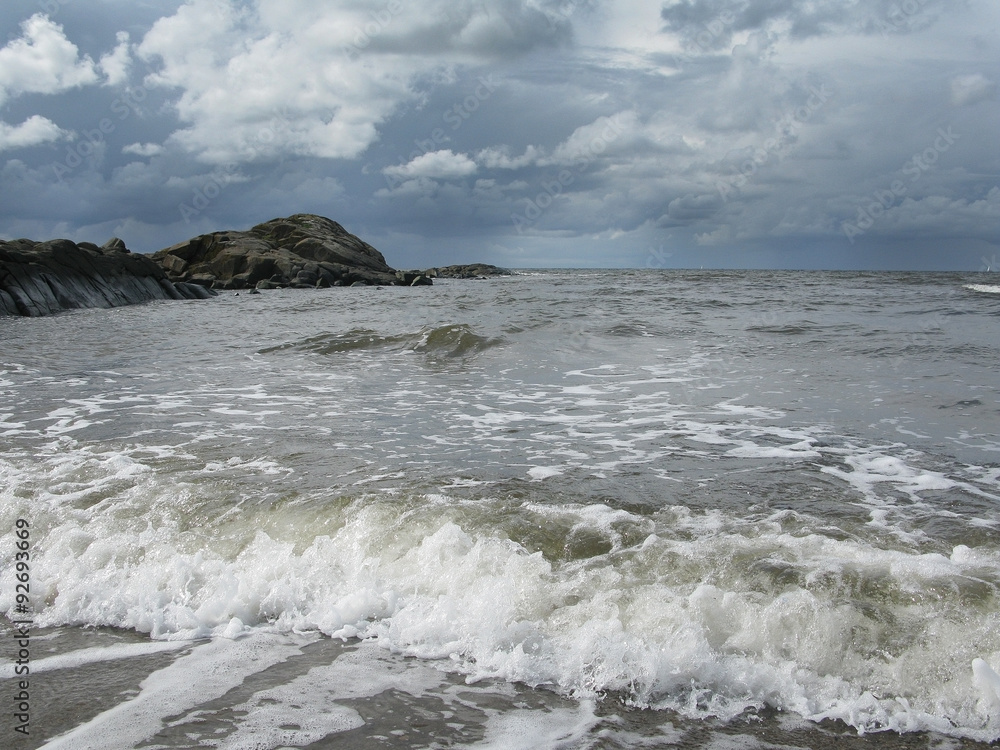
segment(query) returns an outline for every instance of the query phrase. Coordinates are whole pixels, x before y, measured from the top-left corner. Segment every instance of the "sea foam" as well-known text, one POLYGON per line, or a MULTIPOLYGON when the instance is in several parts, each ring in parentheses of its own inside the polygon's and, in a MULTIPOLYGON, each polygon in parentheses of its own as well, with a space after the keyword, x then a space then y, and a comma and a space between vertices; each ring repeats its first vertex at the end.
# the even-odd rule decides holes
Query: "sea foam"
MULTIPOLYGON (((992 699, 993 669, 1000 666, 1000 629, 995 612, 998 560, 965 546, 948 555, 879 548, 857 539, 786 530, 787 512, 755 520, 724 513, 667 508, 653 518, 597 504, 535 503, 483 498, 471 504, 452 497, 373 492, 328 508, 329 531, 321 534, 302 506, 252 509, 205 529, 182 522, 199 500, 193 487, 177 506, 176 488, 131 460, 84 459, 98 485, 114 477, 129 485, 98 505, 50 502, 48 512, 37 513, 38 625, 85 624, 135 629, 165 641, 217 638, 220 660, 256 659, 228 648, 255 633, 320 633, 337 638, 369 638, 395 653, 443 662, 472 680, 495 679, 545 686, 585 701, 616 692, 633 705, 669 709, 690 717, 730 717, 768 706, 815 720, 837 717, 862 731, 927 729, 984 740, 1000 737, 1000 709, 992 699), (511 538, 512 528, 538 529, 541 534, 511 538)), ((147 695, 176 704, 167 671, 147 695)), ((888 477, 915 479, 896 463, 875 463, 888 477)), ((121 724, 142 722, 139 702, 121 713, 121 724)), ((227 679, 200 687, 201 698, 232 683, 227 679)), ((65 456, 49 468, 66 475, 65 456)), ((347 712, 335 720, 345 727, 354 721, 347 712)), ((16 485, 5 496, 18 506, 16 485)), ((0 608, 11 607, 5 586, 0 608)))

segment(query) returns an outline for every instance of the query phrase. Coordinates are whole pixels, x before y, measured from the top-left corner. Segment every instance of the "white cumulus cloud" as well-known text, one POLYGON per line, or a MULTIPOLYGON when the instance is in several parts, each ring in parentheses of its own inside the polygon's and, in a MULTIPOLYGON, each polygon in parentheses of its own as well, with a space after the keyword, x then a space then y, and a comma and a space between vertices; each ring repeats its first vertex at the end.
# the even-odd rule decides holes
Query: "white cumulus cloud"
POLYGON ((434 151, 416 157, 407 164, 385 168, 382 172, 391 177, 402 179, 426 178, 444 180, 463 178, 475 174, 478 168, 475 162, 464 154, 457 154, 449 150, 434 151))
POLYGON ((489 147, 478 152, 477 159, 486 167, 492 169, 519 169, 536 164, 542 155, 542 151, 534 145, 529 145, 521 156, 511 157, 509 147, 501 146, 489 147))
POLYGON ((0 105, 4 104, 8 99, 26 93, 54 94, 80 86, 99 83, 100 79, 93 61, 89 56, 80 57, 79 49, 66 37, 62 27, 42 14, 36 14, 22 24, 22 36, 0 49, 0 105))
POLYGON ((55 141, 67 136, 67 133, 50 120, 36 114, 20 125, 12 126, 0 121, 0 152, 11 149, 29 147, 55 141))
POLYGON ((122 152, 126 154, 131 154, 143 157, 150 157, 157 156, 163 153, 164 149, 161 145, 150 143, 134 143, 123 147, 122 152))
POLYGON ((105 76, 106 85, 113 86, 118 86, 127 81, 131 64, 131 47, 129 41, 130 37, 127 32, 118 32, 117 37, 118 44, 115 49, 110 53, 101 57, 98 67, 105 76))
POLYGON ((355 159, 379 138, 379 127, 404 104, 422 99, 417 81, 447 75, 452 66, 525 50, 546 43, 564 27, 528 4, 509 0, 441 1, 417 5, 394 0, 381 4, 342 0, 308 4, 302 0, 190 0, 173 14, 156 22, 137 49, 139 56, 160 69, 147 82, 180 91, 175 104, 183 125, 171 139, 184 150, 212 163, 260 161, 290 156, 355 159))

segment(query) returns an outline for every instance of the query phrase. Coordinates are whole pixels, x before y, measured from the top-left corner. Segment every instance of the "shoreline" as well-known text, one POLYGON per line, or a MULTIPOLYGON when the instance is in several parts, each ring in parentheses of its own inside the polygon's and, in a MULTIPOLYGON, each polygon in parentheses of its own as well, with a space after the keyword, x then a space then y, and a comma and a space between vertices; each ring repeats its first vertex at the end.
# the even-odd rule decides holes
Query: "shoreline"
MULTIPOLYGON (((993 744, 932 732, 899 733, 889 730, 862 734, 840 721, 815 722, 769 708, 745 713, 727 722, 710 718, 687 719, 673 711, 629 706, 619 695, 574 699, 545 688, 501 681, 468 683, 461 674, 445 669, 447 662, 399 656, 370 641, 334 639, 316 634, 253 634, 232 640, 221 638, 172 643, 154 640, 144 634, 108 627, 58 626, 35 631, 38 671, 32 675, 32 710, 29 736, 14 735, 9 724, 1 729, 15 748, 127 748, 135 741, 173 747, 217 746, 248 735, 319 747, 417 746, 528 747, 537 741, 557 741, 559 747, 718 747, 719 741, 832 750, 914 750, 946 745, 955 750, 984 750, 993 744), (201 654, 217 647, 237 656, 223 663, 243 677, 230 686, 206 681, 197 669, 206 663, 201 654), (112 742, 127 725, 134 736, 125 744, 112 742), (241 649, 241 641, 258 638, 258 649, 241 649), (295 731, 295 704, 305 711, 295 731), (307 725, 306 717, 323 713, 315 724, 307 725)), ((0 679, 8 693, 12 679, 0 679)), ((0 629, 6 637, 10 626, 5 621, 0 629)))

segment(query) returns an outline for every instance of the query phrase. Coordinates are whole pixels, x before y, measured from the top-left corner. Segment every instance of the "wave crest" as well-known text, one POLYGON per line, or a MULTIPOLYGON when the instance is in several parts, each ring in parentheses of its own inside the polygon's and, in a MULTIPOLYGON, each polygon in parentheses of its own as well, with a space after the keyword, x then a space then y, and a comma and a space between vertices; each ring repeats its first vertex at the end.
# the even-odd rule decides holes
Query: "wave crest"
POLYGON ((372 350, 395 350, 401 352, 413 352, 429 356, 434 359, 463 359, 471 357, 503 343, 503 339, 486 337, 477 333, 467 324, 450 324, 434 327, 425 327, 416 333, 382 334, 370 329, 353 329, 343 333, 326 333, 263 349, 258 353, 265 354, 288 351, 325 355, 347 354, 372 350))

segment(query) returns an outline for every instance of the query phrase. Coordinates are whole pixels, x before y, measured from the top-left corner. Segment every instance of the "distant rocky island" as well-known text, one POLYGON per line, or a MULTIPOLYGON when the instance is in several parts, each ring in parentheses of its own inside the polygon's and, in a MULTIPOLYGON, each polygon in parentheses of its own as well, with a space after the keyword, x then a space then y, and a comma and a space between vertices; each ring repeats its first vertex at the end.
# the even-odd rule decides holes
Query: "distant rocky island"
POLYGON ((417 286, 433 284, 433 278, 481 278, 511 274, 508 270, 486 264, 457 265, 403 272, 390 267, 380 252, 328 218, 310 214, 298 214, 261 223, 247 231, 224 231, 198 236, 150 255, 131 253, 120 239, 112 239, 103 246, 60 240, 37 242, 29 240, 0 241, 0 314, 36 317, 70 309, 94 307, 112 307, 164 299, 203 299, 216 295, 219 290, 264 290, 280 288, 319 288, 353 286, 417 286))
POLYGON ((453 265, 428 269, 423 273, 431 278, 481 279, 497 276, 504 276, 513 274, 510 270, 487 264, 477 263, 464 265, 453 265))

